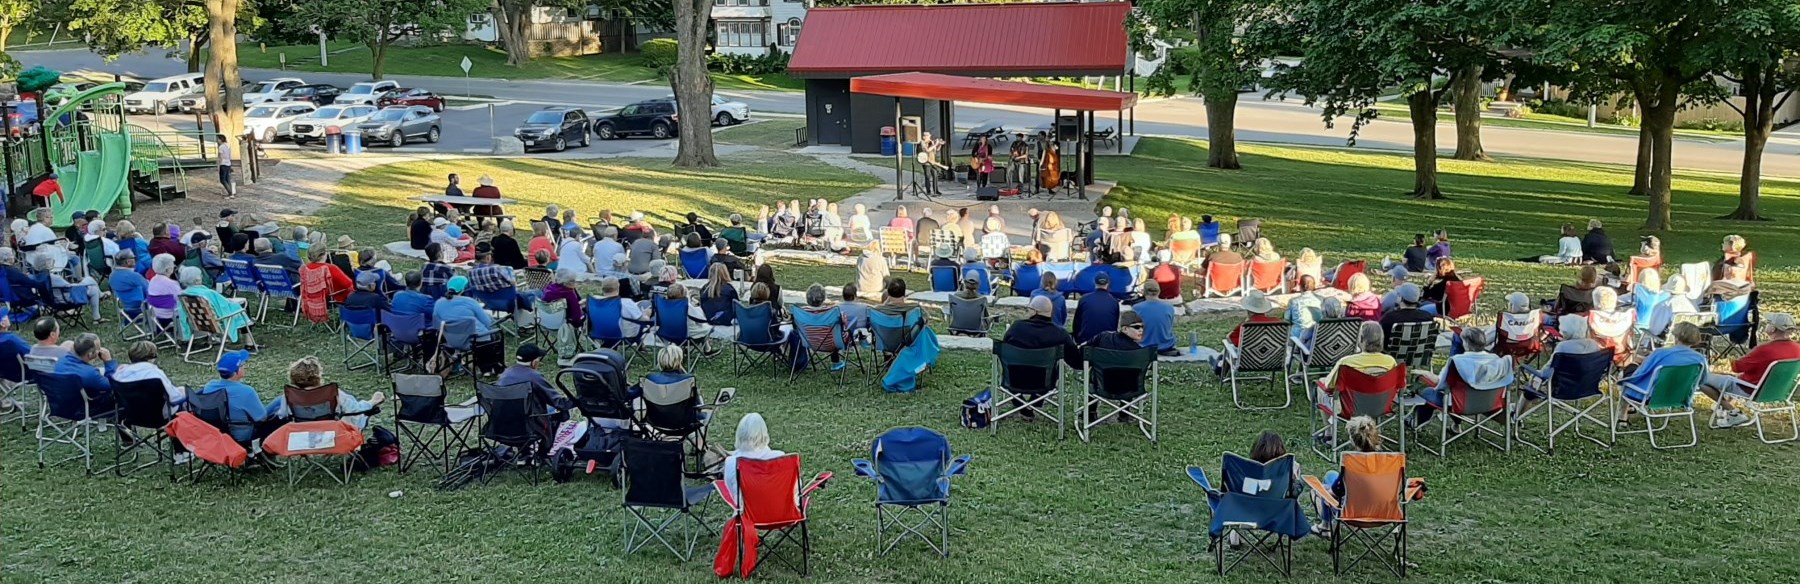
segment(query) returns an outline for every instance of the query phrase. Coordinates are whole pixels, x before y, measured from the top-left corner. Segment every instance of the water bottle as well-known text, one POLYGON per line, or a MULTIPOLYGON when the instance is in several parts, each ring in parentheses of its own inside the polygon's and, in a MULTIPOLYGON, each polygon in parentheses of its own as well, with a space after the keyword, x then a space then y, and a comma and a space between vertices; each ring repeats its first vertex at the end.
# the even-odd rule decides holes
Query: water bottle
POLYGON ((1190 333, 1190 347, 1189 354, 1193 356, 1198 356, 1199 352, 1199 334, 1197 331, 1190 333))

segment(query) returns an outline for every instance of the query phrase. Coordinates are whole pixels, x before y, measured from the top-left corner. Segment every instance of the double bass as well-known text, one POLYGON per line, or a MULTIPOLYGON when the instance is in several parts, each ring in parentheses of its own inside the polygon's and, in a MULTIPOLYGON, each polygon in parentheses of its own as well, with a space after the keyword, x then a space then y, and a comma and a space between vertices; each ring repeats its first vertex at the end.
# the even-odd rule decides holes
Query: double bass
POLYGON ((1053 190, 1060 186, 1061 178, 1059 145, 1052 140, 1046 147, 1040 164, 1039 181, 1041 188, 1053 190))

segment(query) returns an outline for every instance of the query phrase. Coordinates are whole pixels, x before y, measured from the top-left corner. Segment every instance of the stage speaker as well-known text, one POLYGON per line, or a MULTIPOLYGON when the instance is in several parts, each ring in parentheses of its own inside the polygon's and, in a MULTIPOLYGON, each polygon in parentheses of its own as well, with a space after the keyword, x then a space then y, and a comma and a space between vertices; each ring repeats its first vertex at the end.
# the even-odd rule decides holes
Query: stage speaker
POLYGON ((922 122, 920 116, 903 116, 901 119, 901 142, 908 143, 919 143, 921 140, 921 130, 922 122))
POLYGON ((999 201, 999 187, 991 186, 987 187, 982 187, 977 189, 975 198, 979 201, 999 201))
POLYGON ((1071 115, 1057 117, 1056 129, 1057 127, 1057 140, 1066 142, 1078 140, 1080 132, 1079 117, 1071 115))

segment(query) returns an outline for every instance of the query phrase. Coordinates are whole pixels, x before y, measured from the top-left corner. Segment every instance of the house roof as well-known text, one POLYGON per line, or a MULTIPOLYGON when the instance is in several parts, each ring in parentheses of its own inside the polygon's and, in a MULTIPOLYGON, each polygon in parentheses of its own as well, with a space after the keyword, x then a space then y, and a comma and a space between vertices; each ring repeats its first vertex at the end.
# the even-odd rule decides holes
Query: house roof
POLYGON ((1124 21, 1131 7, 1128 2, 1033 2, 1029 3, 975 4, 878 5, 810 9, 788 66, 790 76, 813 78, 836 78, 904 72, 943 73, 970 76, 1055 76, 1116 75, 1124 72, 1130 59, 1124 21))
POLYGON ((1020 106, 1040 108, 1097 111, 1114 111, 1128 109, 1135 105, 1138 96, 1133 93, 1036 84, 930 73, 901 73, 851 78, 851 92, 887 96, 1020 106))

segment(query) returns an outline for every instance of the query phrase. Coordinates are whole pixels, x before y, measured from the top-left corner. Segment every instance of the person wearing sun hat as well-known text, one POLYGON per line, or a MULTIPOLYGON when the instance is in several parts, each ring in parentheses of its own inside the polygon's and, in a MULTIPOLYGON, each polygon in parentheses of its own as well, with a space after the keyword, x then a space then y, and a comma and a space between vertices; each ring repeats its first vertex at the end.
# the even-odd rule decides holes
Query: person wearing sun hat
POLYGON ((458 275, 448 280, 446 287, 446 295, 437 301, 433 309, 434 322, 441 323, 462 320, 473 320, 476 324, 476 335, 486 335, 491 333, 494 325, 492 317, 479 302, 474 299, 464 295, 470 284, 470 280, 465 276, 458 275))
POLYGON ((1770 313, 1762 316, 1762 328, 1770 338, 1731 364, 1733 375, 1708 373, 1700 389, 1717 403, 1712 424, 1713 428, 1728 428, 1752 423, 1755 419, 1744 413, 1736 402, 1748 398, 1763 381, 1771 365, 1782 361, 1800 359, 1800 343, 1793 339, 1795 332, 1800 329, 1800 324, 1793 315, 1786 313, 1770 313))
POLYGON ((1228 336, 1228 342, 1235 347, 1239 344, 1242 330, 1244 324, 1270 323, 1281 322, 1280 318, 1273 315, 1276 310, 1274 305, 1262 291, 1252 289, 1246 292, 1241 302, 1241 306, 1247 312, 1247 318, 1235 328, 1228 336))

